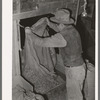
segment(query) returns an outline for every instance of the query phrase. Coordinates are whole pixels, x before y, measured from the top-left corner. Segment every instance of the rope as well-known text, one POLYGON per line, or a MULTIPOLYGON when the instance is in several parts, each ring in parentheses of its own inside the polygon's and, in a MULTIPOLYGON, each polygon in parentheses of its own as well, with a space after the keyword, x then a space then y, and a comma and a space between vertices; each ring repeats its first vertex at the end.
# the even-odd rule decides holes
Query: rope
POLYGON ((26 28, 24 26, 19 23, 16 24, 22 28, 26 28))

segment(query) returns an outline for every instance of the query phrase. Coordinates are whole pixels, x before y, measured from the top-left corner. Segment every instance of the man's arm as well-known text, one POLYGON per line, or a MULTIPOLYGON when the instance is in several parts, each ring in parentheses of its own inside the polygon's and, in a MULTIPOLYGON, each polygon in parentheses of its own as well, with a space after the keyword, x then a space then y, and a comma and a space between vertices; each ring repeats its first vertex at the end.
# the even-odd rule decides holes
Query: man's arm
POLYGON ((26 35, 27 34, 31 35, 31 37, 36 45, 44 47, 64 47, 68 44, 67 43, 66 41, 60 33, 58 33, 54 35, 53 35, 50 37, 43 38, 39 37, 33 33, 32 34, 32 30, 29 28, 25 28, 26 35))
POLYGON ((48 18, 46 18, 47 23, 49 27, 53 29, 57 32, 59 32, 59 30, 57 26, 57 24, 50 22, 48 18))

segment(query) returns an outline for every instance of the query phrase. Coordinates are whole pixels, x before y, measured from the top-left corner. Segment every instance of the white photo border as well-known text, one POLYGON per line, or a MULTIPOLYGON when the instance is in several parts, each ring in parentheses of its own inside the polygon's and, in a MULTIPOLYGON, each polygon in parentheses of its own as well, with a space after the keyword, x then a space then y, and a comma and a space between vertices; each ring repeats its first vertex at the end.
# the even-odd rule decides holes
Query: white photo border
MULTIPOLYGON (((12 10, 13 5, 12 7, 13 1, 11 0, 2 0, 2 100, 12 100, 12 35, 13 35, 12 31, 13 29, 12 30, 13 26, 12 28, 13 24, 12 26, 13 17, 12 19, 13 15, 12 15, 13 13, 12 12, 13 8, 12 10)), ((95 59, 96 63, 95 72, 95 84, 96 82, 95 87, 95 100, 98 100, 98 0, 94 0, 96 1, 96 22, 95 20, 96 24, 95 23, 96 27, 96 39, 95 37, 96 43, 96 47, 95 54, 96 58, 95 59)))

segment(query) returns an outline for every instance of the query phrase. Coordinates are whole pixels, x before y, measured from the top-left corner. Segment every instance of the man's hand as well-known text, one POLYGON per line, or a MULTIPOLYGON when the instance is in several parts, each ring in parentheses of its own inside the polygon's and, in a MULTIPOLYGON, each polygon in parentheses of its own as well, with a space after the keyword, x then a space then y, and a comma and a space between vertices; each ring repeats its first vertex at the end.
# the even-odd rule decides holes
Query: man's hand
POLYGON ((95 67, 92 63, 88 62, 90 61, 86 59, 85 62, 86 60, 87 69, 90 71, 95 71, 95 67))
POLYGON ((25 33, 29 33, 28 34, 32 32, 30 27, 26 27, 25 29, 25 33))

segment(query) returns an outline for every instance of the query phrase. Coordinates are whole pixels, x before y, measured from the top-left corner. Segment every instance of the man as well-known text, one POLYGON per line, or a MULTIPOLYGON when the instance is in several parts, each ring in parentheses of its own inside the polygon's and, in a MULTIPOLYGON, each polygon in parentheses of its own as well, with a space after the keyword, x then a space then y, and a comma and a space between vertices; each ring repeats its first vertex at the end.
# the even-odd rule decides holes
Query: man
MULTIPOLYGON (((82 57, 82 51, 81 40, 78 31, 71 25, 75 22, 74 21, 71 17, 70 19, 70 12, 68 10, 64 9, 58 9, 54 14, 55 16, 50 18, 51 22, 46 18, 45 19, 47 22, 48 26, 55 30, 58 33, 50 37, 46 38, 41 38, 35 35, 33 35, 34 42, 38 41, 37 45, 46 46, 50 47, 50 46, 54 47, 58 47, 60 48, 60 52, 62 56, 65 68, 66 78, 66 85, 67 93, 66 100, 83 100, 83 96, 82 92, 83 84, 85 77, 85 64, 82 57), (53 22, 55 23, 52 23, 53 22)), ((32 29, 26 28, 26 32, 28 33, 33 32, 34 34, 34 32, 30 30, 32 29)))

